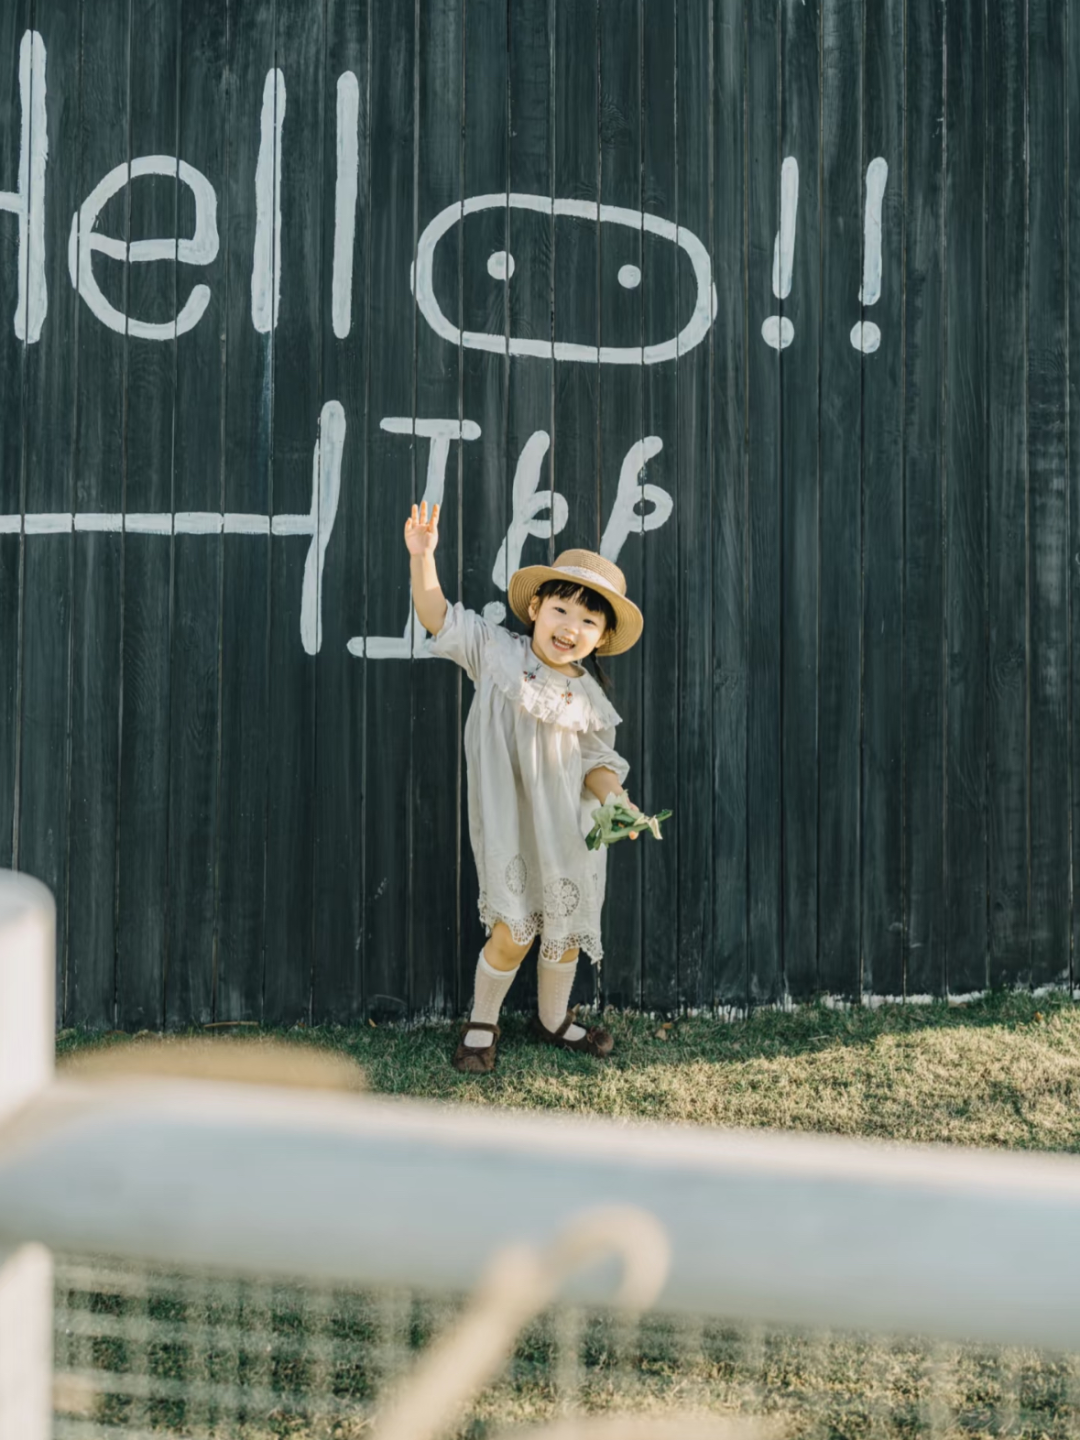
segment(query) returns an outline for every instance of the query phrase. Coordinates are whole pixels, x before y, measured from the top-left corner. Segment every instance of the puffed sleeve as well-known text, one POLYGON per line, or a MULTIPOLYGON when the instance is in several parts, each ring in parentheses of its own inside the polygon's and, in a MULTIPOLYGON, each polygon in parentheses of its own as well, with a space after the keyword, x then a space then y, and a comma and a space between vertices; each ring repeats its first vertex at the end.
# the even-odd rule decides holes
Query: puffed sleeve
POLYGON ((583 774, 587 776, 594 769, 603 767, 611 770, 617 775, 620 785, 624 785, 630 768, 628 762, 615 751, 615 727, 610 726, 582 732, 580 736, 580 747, 583 764, 583 774))
POLYGON ((453 660, 463 668, 475 684, 478 680, 482 665, 483 652, 489 640, 492 628, 483 617, 459 602, 448 606, 444 623, 438 634, 428 642, 429 654, 453 660))

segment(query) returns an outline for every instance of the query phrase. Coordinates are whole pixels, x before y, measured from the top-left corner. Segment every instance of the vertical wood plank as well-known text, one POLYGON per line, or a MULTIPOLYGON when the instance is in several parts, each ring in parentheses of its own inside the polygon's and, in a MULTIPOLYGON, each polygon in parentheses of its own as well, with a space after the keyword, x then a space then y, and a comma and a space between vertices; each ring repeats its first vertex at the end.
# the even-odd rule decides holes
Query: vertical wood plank
MULTIPOLYGON (((411 830, 409 888, 409 1002, 412 1013, 454 1013, 457 1000, 457 911, 459 883, 453 803, 459 754, 458 720, 461 671, 446 661, 413 661, 410 745, 412 753, 411 830)), ((461 0, 439 0, 421 8, 418 61, 418 229, 461 196, 461 124, 464 100, 462 55, 464 14, 461 0)), ((456 419, 459 401, 460 349, 435 334, 413 307, 417 346, 416 409, 417 417, 456 419)), ((445 592, 457 597, 458 521, 464 518, 459 472, 472 467, 472 451, 481 441, 452 443, 447 465, 445 521, 440 527, 438 568, 445 592)), ((439 299, 450 316, 458 315, 462 233, 459 225, 439 243, 448 266, 440 275, 439 299)), ((423 491, 425 477, 418 464, 417 489, 423 491)), ((501 92, 505 110, 505 75, 501 92)), ((474 267, 481 257, 469 255, 474 267)))
MULTIPOLYGON (((226 549, 246 542, 242 537, 176 535, 173 545, 173 606, 168 731, 169 789, 169 902, 166 939, 165 1022, 168 1029, 209 1022, 213 1019, 220 701, 219 650, 223 564, 226 549)), ((215 263, 202 273, 181 269, 181 283, 189 285, 196 275, 212 289, 205 317, 176 344, 173 507, 177 511, 223 512, 225 505, 224 442, 229 268, 224 246, 235 204, 229 168, 229 126, 221 122, 229 112, 227 36, 230 9, 216 0, 180 0, 179 155, 208 177, 217 194, 220 249, 215 263)), ((241 269, 234 263, 232 284, 241 284, 241 269)), ((250 124, 236 143, 250 144, 250 124)))
POLYGON ((747 83, 748 163, 748 285, 750 328, 748 344, 749 580, 748 805, 750 1002, 774 1003, 782 994, 781 876, 781 768, 780 673, 781 651, 780 369, 781 353, 766 344, 759 328, 774 307, 771 282, 780 193, 779 2, 749 10, 747 83))
MULTIPOLYGON (((508 43, 509 121, 507 143, 507 187, 514 193, 554 197, 553 156, 554 135, 553 92, 556 57, 554 34, 554 0, 517 0, 509 9, 508 43)), ((509 333, 526 338, 552 340, 552 302, 553 222, 551 214, 512 208, 506 218, 506 240, 515 259, 514 281, 506 290, 509 333)), ((538 430, 551 434, 554 361, 551 357, 514 357, 509 365, 507 390, 506 480, 509 485, 523 447, 538 430)), ((546 539, 530 550, 525 563, 547 558, 550 548, 546 539)), ((541 469, 540 489, 550 488, 551 456, 550 449, 541 469)), ((556 536, 553 544, 571 543, 565 536, 556 536)), ((487 450, 488 436, 478 442, 487 450)))
POLYGON ((1069 653, 1069 792, 1072 856, 1070 932, 1070 982, 1075 992, 1080 986, 1080 965, 1077 952, 1080 939, 1080 908, 1076 903, 1080 858, 1077 853, 1077 838, 1080 834, 1080 785, 1076 776, 1080 756, 1074 735, 1074 719, 1080 712, 1080 560, 1080 463, 1080 277, 1080 77, 1080 8, 1070 3, 1066 19, 1067 91, 1067 165, 1066 182, 1069 199, 1067 216, 1068 292, 1068 446, 1070 482, 1067 501, 1069 520, 1069 604, 1070 608, 1069 653))
MULTIPOLYGON (((598 0, 555 0, 554 195, 597 202, 600 188, 599 78, 598 61, 598 0)), ((598 550, 601 532, 599 442, 600 365, 572 362, 555 362, 550 470, 554 487, 565 496, 570 513, 565 533, 551 541, 551 558, 568 546, 598 550)), ((555 341, 599 345, 601 285, 599 221, 556 217, 553 228, 553 321, 555 341)), ((569 1003, 596 1002, 596 967, 583 962, 578 969, 569 1003)))
MULTIPOLYGON (((73 612, 71 725, 72 762, 70 840, 68 1011, 70 1023, 95 1027, 115 1024, 116 862, 122 628, 123 536, 118 533, 88 533, 76 537, 73 612)), ((78 384, 74 510, 115 514, 123 511, 124 453, 124 399, 127 382, 126 340, 80 305, 77 330, 78 384)), ((79 193, 84 197, 128 155, 130 10, 124 3, 100 13, 84 6, 82 16, 82 83, 80 93, 79 193)), ((117 309, 126 314, 130 267, 97 254, 93 261, 96 282, 117 309)), ((129 237, 127 186, 104 207, 96 229, 123 241, 129 237)))
MULTIPOLYGON (((127 533, 124 544, 123 696, 122 700, 118 844, 117 1023, 123 1029, 160 1028, 163 1018, 167 903, 171 604, 173 541, 160 536, 127 533)), ((175 317, 186 298, 192 271, 174 260, 129 266, 128 313, 132 320, 174 325, 174 338, 165 342, 129 336, 125 429, 126 471, 124 513, 170 514, 174 509, 173 443, 177 347, 175 317)), ((179 155, 177 100, 179 23, 177 0, 131 0, 133 34, 138 36, 138 61, 132 65, 129 155, 179 155)), ((194 219, 190 191, 182 197, 175 170, 171 176, 143 176, 131 183, 128 200, 132 240, 192 234, 194 219)))
POLYGON ((714 933, 717 1001, 725 1005, 744 1006, 748 996, 748 864, 747 723, 749 644, 746 585, 748 558, 748 476, 746 446, 747 348, 756 338, 747 318, 747 181, 745 159, 745 83, 746 13, 742 0, 716 0, 714 119, 716 183, 712 251, 716 272, 718 309, 712 332, 714 351, 714 423, 717 499, 713 532, 714 662, 713 696, 715 751, 712 773, 716 854, 714 933))
MULTIPOLYGON (((0 648, 13 659, 0 676, 0 868, 12 868, 14 863, 15 798, 18 749, 18 685, 22 660, 22 648, 20 642, 21 587, 21 537, 17 534, 0 535, 0 648)), ((11 509, 4 513, 19 513, 20 507, 18 494, 11 509)))
POLYGON ((330 0, 326 22, 326 82, 321 102, 324 115, 323 197, 334 195, 337 184, 337 89, 341 75, 355 75, 358 106, 355 229, 352 250, 351 303, 347 334, 337 335, 325 303, 327 283, 332 284, 334 235, 347 217, 335 213, 333 224, 324 227, 323 338, 324 399, 338 399, 344 407, 347 425, 338 515, 326 558, 323 589, 323 646, 317 667, 313 1018, 316 1023, 356 1021, 362 1014, 362 952, 366 834, 364 816, 365 661, 353 659, 346 651, 348 639, 364 633, 365 585, 357 582, 357 569, 366 553, 367 435, 370 424, 367 384, 370 359, 368 317, 370 194, 370 5, 330 0))
POLYGON ((1028 338, 1027 375, 1029 507, 1029 604, 1031 831, 1030 877, 1031 933, 1030 979, 1036 985, 1067 981, 1069 970, 1069 815, 1063 786, 1068 767, 1068 551, 1067 313, 1061 299, 1066 293, 1066 0, 1032 0, 1028 7, 1028 338))
POLYGON ((1023 57, 1026 45, 1023 14, 1012 7, 987 7, 987 94, 992 101, 988 131, 987 194, 988 233, 994 238, 987 251, 988 334, 999 338, 987 355, 987 397, 989 432, 988 536, 989 658, 988 740, 990 788, 989 834, 990 943, 989 978, 991 986, 1026 980, 1029 975, 1029 792, 1028 788, 1026 515, 1028 502, 1025 374, 1027 365, 1026 298, 1026 99, 1023 57))
MULTIPOLYGON (((415 491, 416 454, 423 442, 379 429, 381 418, 414 415, 414 304, 409 288, 409 265, 415 252, 414 199, 415 129, 415 18, 413 6, 383 7, 372 7, 371 132, 371 228, 369 473, 374 477, 368 491, 368 546, 365 568, 369 636, 403 636, 410 613, 409 573, 402 538, 404 518, 415 491)), ((410 709, 410 659, 366 660, 367 699, 365 812, 368 837, 366 849, 365 1006, 375 1018, 403 1016, 407 1003, 407 915, 409 752, 400 742, 410 709)))
MULTIPOLYGON (((493 580, 494 561, 510 520, 510 468, 517 460, 506 449, 511 380, 525 386, 544 381, 534 373, 534 360, 463 348, 459 357, 462 417, 480 425, 480 439, 459 446, 458 562, 461 582, 457 593, 470 608, 481 611, 503 594, 493 580)), ((470 0, 464 7, 464 109, 461 162, 461 196, 508 194, 508 8, 494 0, 470 0)), ((459 298, 463 329, 508 335, 510 301, 538 284, 542 303, 548 288, 546 266, 538 262, 535 246, 544 229, 527 224, 528 212, 511 212, 501 204, 467 217, 460 228, 460 249, 445 257, 460 264, 459 298), (513 256, 515 269, 509 281, 501 282, 488 272, 488 257, 503 251, 513 256)), ((485 936, 477 912, 478 880, 469 839, 467 812, 467 773, 460 762, 459 907, 462 940, 459 949, 458 992, 463 1009, 471 999, 476 963, 485 936)), ((532 964, 524 966, 507 1001, 511 1009, 530 1006, 535 992, 532 964)), ((464 675, 457 677, 463 717, 472 702, 472 685, 464 675)), ((548 74, 545 61, 535 83, 548 74)), ((445 277, 452 298, 455 294, 451 277, 445 277)), ((507 611, 507 624, 519 627, 507 611)))
MULTIPOLYGON (((554 195, 596 202, 599 190, 599 86, 597 46, 598 0, 555 0, 554 195)), ((597 416, 600 366, 586 362, 564 361, 555 363, 552 465, 555 486, 566 496, 571 511, 566 533, 551 543, 556 552, 568 545, 595 549, 599 543, 597 416)), ((562 216, 554 221, 553 300, 555 341, 598 345, 600 317, 599 222, 562 216)))
POLYGON ((904 23, 903 0, 886 0, 865 7, 862 170, 865 201, 867 171, 880 157, 889 167, 881 211, 881 287, 876 302, 865 295, 861 319, 879 327, 881 348, 864 357, 862 371, 863 453, 863 624, 864 634, 862 803, 863 865, 862 905, 863 993, 896 997, 903 994, 902 725, 899 699, 902 693, 903 477, 902 394, 903 346, 903 89, 904 23))
POLYGON ((946 984, 952 994, 982 990, 986 983, 986 735, 985 702, 986 653, 984 630, 986 461, 983 196, 984 186, 983 126, 977 122, 984 109, 983 4, 952 0, 946 10, 946 261, 945 290, 946 406, 944 418, 946 606, 946 984))
MULTIPOLYGON (((31 195, 31 209, 40 209, 47 199, 45 265, 49 309, 38 341, 25 346, 25 496, 26 511, 71 513, 74 508, 74 433, 78 360, 72 342, 78 320, 79 297, 69 280, 65 247, 55 244, 49 223, 56 215, 70 217, 82 200, 77 169, 80 59, 78 2, 67 1, 42 16, 37 26, 46 46, 46 102, 48 149, 45 195, 31 195)), ((67 934, 70 657, 74 536, 28 537, 25 543, 22 642, 19 867, 47 883, 56 901, 56 1015, 63 1024, 67 973, 67 934)), ((9 403, 16 402, 2 446, 3 464, 22 447, 23 428, 17 414, 18 381, 10 372, 17 343, 10 317, 15 308, 13 289, 11 306, 4 297, 0 381, 9 403)), ((21 118, 16 77, 6 134, 15 148, 10 172, 5 152, 2 188, 13 188, 17 174, 20 125, 34 125, 30 113, 21 118)), ((17 69, 20 38, 30 20, 29 7, 11 10, 19 32, 3 38, 4 56, 13 55, 17 69)), ((0 514, 20 509, 17 488, 10 503, 0 499, 0 514)), ((19 669, 13 662, 8 669, 13 687, 19 669)), ((16 649, 6 650, 0 638, 0 651, 15 660, 16 649)), ((17 600, 10 611, 13 622, 19 615, 17 600)))
MULTIPOLYGON (((601 0, 599 11, 600 153, 600 203, 641 210, 641 68, 643 37, 640 5, 601 0)), ((604 927, 605 954, 601 976, 604 1002, 624 1010, 640 1004, 642 953, 643 867, 644 846, 636 843, 613 851, 608 861, 604 927)), ((623 460, 632 445, 643 437, 641 365, 604 365, 599 374, 599 459, 601 524, 606 525, 615 507, 623 460)), ((634 346, 642 343, 643 310, 640 281, 634 288, 619 284, 618 273, 623 264, 642 268, 642 230, 608 224, 600 226, 600 345, 634 346)), ((643 646, 639 644, 605 668, 613 680, 612 701, 622 718, 615 744, 631 768, 625 785, 638 804, 648 808, 648 798, 642 794, 643 646)), ((650 536, 641 526, 628 536, 616 559, 627 579, 627 593, 637 602, 642 595, 643 569, 650 536)))
POLYGON ((860 173, 861 140, 860 87, 851 80, 860 73, 862 8, 858 0, 826 0, 823 9, 822 126, 822 271, 821 444, 821 666, 819 680, 820 791, 819 854, 828 861, 819 868, 820 981, 825 991, 850 997, 860 992, 860 812, 861 548, 860 517, 861 391, 861 357, 850 342, 851 325, 860 317, 858 294, 862 271, 863 177, 860 173))
POLYGON ((904 729, 904 793, 906 923, 905 994, 912 997, 945 992, 944 830, 942 801, 944 761, 942 456, 941 451, 944 377, 943 275, 944 133, 921 120, 925 108, 940 113, 944 90, 944 6, 941 0, 906 0, 905 132, 904 399, 904 616, 902 713, 904 729))
MULTIPOLYGON (((216 950, 214 1014, 217 1020, 261 1020, 263 1012, 268 757, 270 728, 268 635, 271 546, 291 543, 257 534, 222 536, 222 567, 216 950)), ((230 139, 228 173, 232 202, 222 240, 227 274, 226 387, 224 442, 224 503, 226 512, 269 515, 272 451, 274 330, 257 331, 253 322, 252 279, 257 233, 256 179, 266 78, 275 66, 275 0, 233 0, 228 27, 230 89, 227 128, 230 139)), ((273 141, 274 113, 271 105, 266 165, 272 178, 280 161, 273 141)), ((289 121, 287 65, 283 144, 300 125, 289 121)))
MULTIPOLYGON (((641 607, 647 623, 640 643, 646 679, 641 732, 643 752, 642 780, 636 798, 648 812, 676 807, 678 780, 677 736, 672 733, 673 702, 679 691, 678 588, 680 497, 678 490, 678 363, 670 360, 645 367, 643 379, 643 433, 661 438, 664 447, 649 464, 649 480, 672 495, 676 506, 668 523, 648 535, 643 548, 641 607)), ((642 92, 642 204, 645 212, 671 221, 677 218, 676 155, 676 16, 671 0, 643 0, 644 37, 642 92)), ((646 1009, 671 1012, 678 1006, 678 879, 683 845, 682 818, 676 812, 661 844, 648 845, 642 859, 644 899, 642 1004, 646 1009)), ((643 332, 645 344, 657 343, 678 333, 678 248, 662 237, 645 232, 642 247, 643 332)))
MULTIPOLYGON (((547 438, 536 490, 553 490, 557 477, 551 448, 556 364, 552 357, 511 357, 505 374, 505 429, 499 438, 486 430, 475 448, 465 452, 466 488, 461 505, 467 528, 462 545, 463 565, 487 565, 476 577, 489 588, 497 548, 512 519, 512 482, 523 452, 547 438), (483 559, 470 560, 469 537, 477 524, 477 504, 488 510, 483 559)), ((504 152, 500 147, 492 157, 495 162, 505 162, 506 181, 494 179, 493 190, 505 184, 509 192, 554 197, 555 0, 518 0, 508 8, 508 133, 504 152)), ((506 214, 504 244, 516 261, 512 282, 506 287, 505 312, 495 312, 492 327, 501 321, 512 335, 551 341, 553 337, 554 220, 551 213, 512 208, 506 214)), ((477 953, 483 935, 476 916, 475 880, 464 815, 464 769, 462 771, 461 1000, 470 996, 477 953)), ((546 562, 562 546, 575 543, 571 518, 566 531, 555 537, 550 508, 537 516, 540 533, 523 546, 520 564, 546 562)), ((535 1007, 536 972, 531 962, 525 962, 508 1001, 514 1010, 535 1007)), ((470 154, 469 85, 467 73, 465 175, 476 167, 470 154)), ((503 574, 492 589, 478 591, 502 598, 503 574)), ((468 71, 474 71, 474 42, 470 41, 468 71)), ((463 708, 469 703, 469 682, 463 682, 463 708)), ((465 376, 469 374, 469 356, 462 356, 465 376)), ((521 628, 512 616, 506 618, 511 629, 521 628)), ((495 116, 486 122, 494 138, 495 116)))
MULTIPOLYGON (((782 876, 783 985, 792 998, 805 998, 817 991, 818 773, 816 714, 818 699, 819 527, 820 484, 818 438, 820 419, 819 378, 821 323, 820 287, 821 241, 819 213, 821 0, 807 0, 805 6, 782 6, 780 21, 781 68, 780 123, 781 166, 790 158, 798 164, 798 191, 790 294, 771 298, 771 313, 789 319, 795 335, 780 359, 781 572, 782 876)), ((751 333, 755 347, 761 344, 759 326, 751 333)))
MULTIPOLYGON (((681 1006, 698 1007, 712 1002, 715 991, 712 907, 709 893, 714 864, 712 800, 702 780, 709 774, 713 749, 712 709, 710 703, 712 637, 711 633, 712 547, 701 538, 711 534, 714 521, 714 463, 711 415, 711 349, 709 338, 678 356, 678 453, 679 653, 677 809, 681 815, 679 885, 679 994, 681 1006)), ((711 229, 713 203, 710 99, 712 88, 712 5, 695 0, 678 0, 676 15, 677 224, 707 244, 711 229)), ((682 327, 702 300, 686 255, 678 255, 677 326, 682 327)), ((711 293, 703 301, 711 311, 711 293)))
MULTIPOLYGON (((280 321, 273 348, 273 420, 270 506, 274 514, 307 514, 312 507, 313 459, 324 395, 322 370, 323 330, 330 317, 323 300, 329 277, 323 273, 323 225, 327 223, 330 195, 323 188, 324 109, 320 102, 325 82, 324 7, 286 4, 277 9, 275 54, 294 102, 287 106, 279 160, 282 216, 280 321)), ((316 670, 323 657, 306 653, 300 630, 301 595, 310 539, 279 537, 271 541, 269 649, 269 692, 272 720, 268 740, 264 1017, 267 1024, 292 1024, 309 1017, 311 1004, 316 670)))
MULTIPOLYGON (((16 788, 19 759, 20 731, 18 711, 20 678, 26 662, 22 631, 24 541, 19 533, 0 534, 0 653, 9 659, 0 669, 0 867, 10 868, 18 855, 15 831, 17 812, 16 788)), ((16 334, 15 315, 18 307, 17 216, 5 214, 0 231, 9 245, 0 274, 0 392, 3 396, 3 423, 0 427, 0 515, 18 515, 24 510, 23 435, 23 382, 25 347, 16 334)), ((0 130, 0 187, 16 189, 19 175, 21 103, 20 96, 20 44, 31 18, 28 0, 6 6, 0 16, 0 97, 9 120, 0 130)))

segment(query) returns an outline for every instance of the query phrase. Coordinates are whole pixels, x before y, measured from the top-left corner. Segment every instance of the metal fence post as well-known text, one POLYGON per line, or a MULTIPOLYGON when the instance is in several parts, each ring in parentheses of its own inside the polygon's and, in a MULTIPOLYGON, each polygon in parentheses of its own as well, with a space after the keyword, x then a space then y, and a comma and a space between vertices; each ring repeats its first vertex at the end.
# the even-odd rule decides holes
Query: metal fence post
MULTIPOLYGON (((51 1082, 54 1062, 55 906, 48 888, 30 877, 0 870, 0 1146, 6 1119, 51 1082)), ((52 1429, 52 1368, 53 1280, 51 1252, 39 1244, 26 1244, 14 1249, 0 1249, 0 1440, 49 1440, 52 1429)))

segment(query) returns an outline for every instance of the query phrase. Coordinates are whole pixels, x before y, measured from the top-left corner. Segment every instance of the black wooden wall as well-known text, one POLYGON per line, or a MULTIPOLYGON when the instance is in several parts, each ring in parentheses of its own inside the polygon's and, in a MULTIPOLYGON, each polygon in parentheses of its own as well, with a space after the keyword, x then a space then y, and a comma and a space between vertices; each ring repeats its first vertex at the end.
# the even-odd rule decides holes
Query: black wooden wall
POLYGON ((48 882, 59 900, 59 1022, 126 1027, 456 1011, 466 1002, 481 935, 464 821, 461 725, 471 688, 451 664, 409 657, 407 564, 400 531, 410 501, 445 480, 440 569, 447 593, 478 608, 501 601, 493 567, 508 534, 511 566, 578 544, 615 550, 648 620, 643 643, 611 665, 635 799, 676 810, 666 838, 612 853, 602 998, 652 1008, 777 1002, 787 996, 941 994, 1074 979, 1073 831, 1078 793, 1072 717, 1080 674, 1080 402, 1080 0, 5 0, 0 9, 0 795, 0 860, 48 882), (432 249, 430 222, 464 202, 432 249))

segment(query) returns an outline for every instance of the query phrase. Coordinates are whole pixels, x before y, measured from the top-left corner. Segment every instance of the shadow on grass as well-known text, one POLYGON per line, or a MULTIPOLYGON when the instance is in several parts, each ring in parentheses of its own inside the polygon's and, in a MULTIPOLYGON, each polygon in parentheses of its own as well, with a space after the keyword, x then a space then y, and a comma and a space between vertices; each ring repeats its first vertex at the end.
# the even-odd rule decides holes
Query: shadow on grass
MULTIPOLYGON (((377 1025, 263 1028, 249 1025, 183 1032, 286 1039, 345 1052, 363 1066, 373 1092, 466 1100, 479 1086, 491 1099, 510 1081, 538 1075, 583 1077, 601 1070, 627 1071, 642 1066, 678 1067, 693 1062, 720 1065, 760 1059, 792 1059, 833 1050, 873 1047, 885 1036, 917 1036, 931 1031, 974 1030, 1022 1031, 1050 1023, 1056 1014, 1080 1016, 1080 1009, 1067 994, 1034 995, 1002 990, 961 1006, 942 1003, 836 1009, 823 1004, 809 1004, 788 1012, 760 1009, 741 1019, 728 1020, 702 1015, 667 1022, 633 1013, 607 1013, 603 1022, 616 1036, 615 1054, 604 1062, 536 1043, 530 1036, 528 1015, 504 1014, 498 1064, 495 1074, 481 1077, 459 1075, 448 1063, 460 1032, 459 1022, 439 1021, 377 1025)), ((122 1033, 67 1030, 57 1035, 58 1058, 90 1048, 129 1043, 134 1037, 122 1033)))
MULTIPOLYGON (((616 1050, 604 1066, 623 1071, 644 1065, 676 1067, 697 1061, 720 1066, 760 1059, 793 1059, 830 1050, 872 1048, 885 1036, 914 1036, 936 1031, 975 1030, 1024 1031, 1047 1024, 1059 1012, 1080 1018, 1080 1008, 1066 995, 1033 996, 1010 991, 993 993, 971 1004, 888 1005, 840 1010, 816 1003, 788 1012, 761 1009, 744 1018, 728 1021, 706 1016, 687 1017, 664 1026, 659 1019, 630 1014, 608 1014, 603 1020, 616 1037, 616 1050)), ((407 1076, 425 1069, 424 1094, 434 1080, 441 1092, 475 1084, 475 1077, 456 1076, 446 1062, 457 1036, 457 1027, 440 1024, 362 1032, 344 1043, 368 1069, 373 1089, 404 1093, 412 1088, 407 1076)), ((504 1018, 500 1057, 519 1070, 588 1074, 598 1065, 594 1060, 536 1044, 528 1034, 528 1017, 511 1015, 504 1018)), ((312 1032, 312 1040, 341 1044, 342 1032, 312 1032)))

